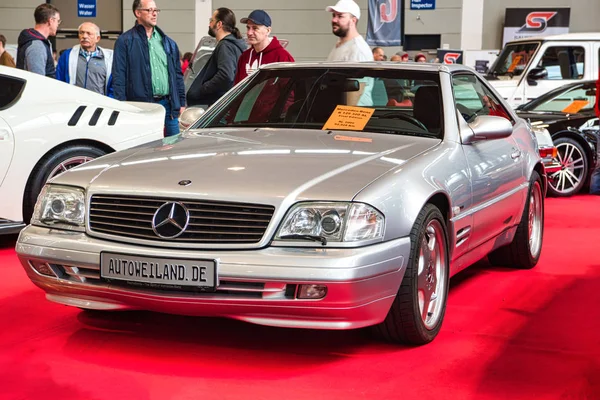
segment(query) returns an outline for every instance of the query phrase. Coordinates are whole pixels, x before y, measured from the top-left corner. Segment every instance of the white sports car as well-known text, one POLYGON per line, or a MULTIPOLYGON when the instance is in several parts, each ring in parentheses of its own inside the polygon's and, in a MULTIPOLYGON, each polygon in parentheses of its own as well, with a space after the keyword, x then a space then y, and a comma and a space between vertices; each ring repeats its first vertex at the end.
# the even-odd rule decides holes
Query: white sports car
POLYGON ((126 149, 163 138, 165 109, 158 104, 123 102, 59 81, 17 69, 0 66, 0 197, 2 206, 0 210, 0 234, 18 232, 30 219, 38 194, 47 180, 70 168, 114 151, 126 149))

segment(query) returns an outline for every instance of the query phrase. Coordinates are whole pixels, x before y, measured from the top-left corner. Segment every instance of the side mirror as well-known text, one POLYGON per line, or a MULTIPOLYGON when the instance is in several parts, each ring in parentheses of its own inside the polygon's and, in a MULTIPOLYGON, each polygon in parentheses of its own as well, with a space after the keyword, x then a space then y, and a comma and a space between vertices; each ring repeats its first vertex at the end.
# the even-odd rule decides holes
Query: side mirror
POLYGON ((534 86, 537 85, 537 80, 547 79, 548 75, 548 71, 544 68, 540 67, 535 67, 528 73, 527 77, 527 81, 530 85, 534 86))
POLYGON ((192 106, 184 110, 184 111, 180 116, 179 121, 180 129, 185 130, 187 129, 204 114, 205 111, 204 108, 192 106))
POLYGON ((468 124, 472 134, 463 137, 463 143, 468 144, 484 140, 494 140, 509 137, 513 131, 513 127, 510 121, 503 117, 482 115, 475 118, 475 120, 468 124))

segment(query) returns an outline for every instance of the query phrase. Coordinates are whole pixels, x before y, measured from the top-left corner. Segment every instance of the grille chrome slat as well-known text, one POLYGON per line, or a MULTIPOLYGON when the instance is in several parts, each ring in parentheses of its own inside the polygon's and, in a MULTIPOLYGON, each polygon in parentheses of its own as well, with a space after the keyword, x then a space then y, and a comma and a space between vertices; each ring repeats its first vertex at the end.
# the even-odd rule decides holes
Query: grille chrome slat
POLYGON ((110 195, 94 195, 90 201, 89 224, 91 231, 121 237, 133 237, 174 243, 178 242, 187 243, 240 243, 250 244, 260 242, 272 218, 275 208, 271 206, 240 203, 197 201, 181 199, 168 199, 150 198, 110 195), (152 222, 156 211, 169 201, 179 202, 187 208, 189 213, 189 221, 188 228, 178 237, 165 239, 158 236, 152 228, 152 222))
MULTIPOLYGON (((123 214, 142 215, 153 216, 152 212, 145 213, 147 212, 131 211, 119 210, 118 212, 123 214)), ((98 213, 102 213, 104 212, 109 213, 113 213, 117 212, 113 209, 112 210, 108 209, 103 209, 95 207, 95 208, 90 209, 90 212, 98 213)))

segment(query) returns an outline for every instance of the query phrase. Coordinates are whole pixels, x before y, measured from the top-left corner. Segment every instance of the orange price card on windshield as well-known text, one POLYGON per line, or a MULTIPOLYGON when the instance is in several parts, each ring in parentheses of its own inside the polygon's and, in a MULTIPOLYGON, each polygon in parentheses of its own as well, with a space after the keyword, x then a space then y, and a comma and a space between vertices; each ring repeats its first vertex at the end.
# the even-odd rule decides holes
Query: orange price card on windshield
POLYGON ((371 108, 351 106, 338 105, 328 119, 322 129, 323 130, 349 130, 362 131, 372 116, 375 110, 371 108))
POLYGON ((565 108, 561 112, 572 114, 576 114, 577 113, 586 106, 590 102, 587 100, 575 100, 565 108))
POLYGON ((519 55, 513 59, 513 60, 507 71, 508 72, 512 73, 515 69, 520 63, 523 57, 519 55))

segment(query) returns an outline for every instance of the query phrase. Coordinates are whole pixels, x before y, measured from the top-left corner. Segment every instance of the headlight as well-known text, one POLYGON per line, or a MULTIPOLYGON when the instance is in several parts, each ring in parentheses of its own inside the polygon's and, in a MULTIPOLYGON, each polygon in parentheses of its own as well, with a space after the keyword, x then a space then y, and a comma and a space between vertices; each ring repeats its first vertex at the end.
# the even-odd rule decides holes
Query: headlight
POLYGON ((85 224, 85 194, 83 189, 72 187, 52 185, 46 185, 42 190, 36 203, 31 221, 32 225, 45 226, 51 226, 56 228, 83 231, 85 224))
POLYGON ((311 236, 324 238, 328 241, 339 242, 356 242, 383 238, 384 228, 384 217, 378 210, 366 204, 358 203, 336 203, 320 202, 318 203, 301 203, 294 206, 287 214, 276 236, 276 240, 301 236, 311 236))

